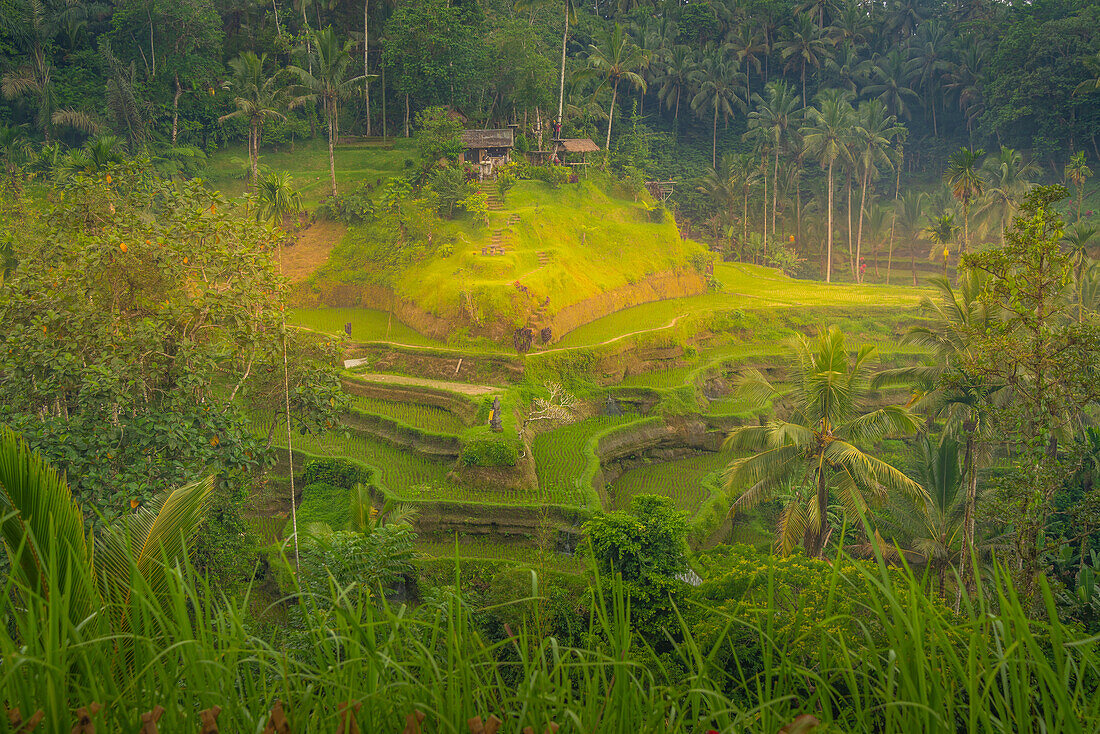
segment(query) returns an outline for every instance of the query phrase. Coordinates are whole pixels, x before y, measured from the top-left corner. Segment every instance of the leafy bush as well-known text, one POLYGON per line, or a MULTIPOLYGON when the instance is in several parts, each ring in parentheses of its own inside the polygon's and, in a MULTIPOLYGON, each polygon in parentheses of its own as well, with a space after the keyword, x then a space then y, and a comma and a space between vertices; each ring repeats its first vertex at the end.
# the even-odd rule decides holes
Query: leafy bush
POLYGON ((569 171, 567 167, 563 166, 547 165, 549 166, 528 166, 527 171, 529 178, 545 182, 555 189, 568 182, 569 178, 569 171))
POLYGON ((463 151, 461 140, 462 123, 451 115, 445 107, 430 107, 416 114, 417 131, 415 136, 418 151, 425 161, 434 161, 444 158, 456 159, 463 151))
POLYGON ((367 598, 380 590, 385 593, 394 589, 401 580, 413 574, 413 545, 416 535, 408 524, 399 523, 377 526, 368 534, 351 531, 322 532, 306 535, 301 546, 299 583, 317 599, 330 599, 332 583, 346 592, 350 599, 367 598))
POLYGON ((316 523, 322 523, 333 530, 343 530, 348 524, 350 513, 350 493, 349 488, 323 482, 313 482, 302 488, 302 501, 297 510, 297 519, 299 530, 308 530, 310 526, 316 523))
POLYGON ((376 216, 376 206, 371 197, 373 186, 365 182, 360 184, 350 193, 327 197, 321 201, 315 211, 317 217, 350 224, 372 221, 376 216))
POLYGON ((314 459, 306 463, 303 472, 303 484, 308 485, 322 483, 345 489, 351 489, 355 484, 371 482, 372 472, 367 468, 345 459, 333 458, 314 459))
POLYGON ((463 448, 461 460, 464 466, 494 467, 515 466, 519 459, 518 448, 511 442, 503 439, 487 438, 476 438, 466 443, 463 448))

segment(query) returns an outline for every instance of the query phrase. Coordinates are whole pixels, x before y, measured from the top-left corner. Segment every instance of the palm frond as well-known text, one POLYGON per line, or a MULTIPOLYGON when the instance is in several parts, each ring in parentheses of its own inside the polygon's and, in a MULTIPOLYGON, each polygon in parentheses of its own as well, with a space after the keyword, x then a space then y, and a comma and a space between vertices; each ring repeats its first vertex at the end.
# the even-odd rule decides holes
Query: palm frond
POLYGON ((891 405, 865 414, 856 418, 837 430, 838 434, 855 442, 874 442, 889 436, 918 432, 922 428, 920 419, 905 407, 891 405))

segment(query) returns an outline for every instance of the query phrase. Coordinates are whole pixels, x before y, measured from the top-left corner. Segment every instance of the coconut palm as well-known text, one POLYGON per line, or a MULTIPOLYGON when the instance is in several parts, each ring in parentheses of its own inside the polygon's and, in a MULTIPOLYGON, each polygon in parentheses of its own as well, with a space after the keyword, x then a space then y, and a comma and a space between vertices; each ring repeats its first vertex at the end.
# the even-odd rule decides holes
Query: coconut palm
POLYGON ((323 30, 310 32, 309 69, 293 66, 288 67, 288 71, 298 76, 301 83, 297 88, 293 106, 320 102, 326 117, 330 167, 331 196, 336 197, 338 193, 335 172, 334 148, 338 133, 339 101, 350 96, 357 85, 365 82, 367 78, 363 75, 349 76, 352 58, 350 53, 351 41, 340 42, 331 26, 323 30))
POLYGON ((957 290, 945 277, 931 279, 930 283, 939 293, 938 299, 922 298, 921 309, 926 318, 925 323, 912 327, 905 336, 905 342, 920 346, 933 355, 933 363, 883 371, 874 377, 874 387, 903 384, 914 388, 914 408, 925 411, 933 418, 945 418, 948 432, 962 439, 964 450, 962 469, 966 482, 966 501, 963 531, 962 575, 968 587, 972 585, 970 560, 976 553, 975 522, 978 498, 977 476, 980 467, 989 457, 988 445, 992 435, 992 409, 1003 394, 1002 387, 970 373, 966 367, 973 358, 970 349, 970 337, 987 329, 997 316, 985 306, 981 296, 986 279, 978 272, 967 270, 960 276, 957 290))
POLYGON ((1072 229, 1067 231, 1063 237, 1062 242, 1070 248, 1073 259, 1077 292, 1078 312, 1078 321, 1082 321, 1085 302, 1083 291, 1085 286, 1084 271, 1089 260, 1088 255, 1088 249, 1093 246, 1100 245, 1100 241, 1094 241, 1099 230, 1093 227, 1083 225, 1079 223, 1072 229))
POLYGON ((751 99, 753 95, 748 73, 751 67, 759 76, 762 69, 762 60, 767 56, 768 46, 764 37, 755 27, 747 23, 739 23, 736 30, 728 33, 726 47, 733 51, 738 62, 746 72, 746 97, 751 99))
POLYGON ((164 599, 174 563, 188 555, 188 544, 201 522, 213 490, 213 482, 209 479, 164 493, 115 524, 92 535, 86 530, 83 512, 71 493, 64 477, 11 430, 0 428, 0 530, 20 592, 44 600, 64 594, 74 628, 106 619, 117 629, 124 630, 130 618, 129 608, 134 574, 139 574, 155 598, 164 599), (95 613, 104 609, 108 612, 106 616, 95 613))
POLYGON ((648 58, 643 50, 633 43, 620 24, 616 23, 612 29, 604 31, 597 44, 590 44, 587 59, 587 67, 576 74, 580 78, 598 77, 601 81, 594 93, 599 93, 603 88, 610 87, 612 92, 611 104, 608 110, 608 123, 605 150, 609 148, 615 107, 619 85, 622 81, 645 92, 647 87, 646 82, 638 72, 648 64, 648 58))
POLYGON ((36 120, 38 127, 42 132, 46 142, 50 143, 52 128, 52 119, 57 106, 56 92, 53 82, 53 66, 44 48, 38 46, 32 50, 26 63, 0 76, 0 90, 7 99, 15 99, 23 97, 31 97, 36 108, 36 120))
POLYGON ((744 109, 746 105, 744 94, 745 75, 739 71, 737 62, 718 53, 705 53, 697 74, 698 90, 691 100, 691 107, 699 115, 712 116, 712 167, 717 167, 717 127, 719 116, 731 116, 735 107, 744 109))
POLYGON ((125 159, 125 153, 121 139, 113 135, 105 135, 87 141, 82 148, 70 150, 62 165, 62 170, 67 174, 80 173, 87 175, 92 175, 104 172, 109 166, 120 163, 125 159))
POLYGON ((679 123, 679 114, 682 92, 692 83, 697 65, 697 58, 693 49, 689 46, 680 44, 666 50, 662 56, 662 61, 658 78, 658 98, 666 107, 674 109, 674 137, 678 137, 679 123))
POLYGON ((772 231, 774 236, 778 194, 779 160, 781 149, 790 142, 790 138, 797 130, 802 117, 802 111, 799 107, 797 94, 784 82, 773 82, 766 85, 764 98, 759 95, 754 96, 755 107, 748 115, 749 135, 754 136, 773 152, 773 170, 772 231))
POLYGON ((1005 232, 1017 210, 1017 204, 1032 186, 1040 171, 1033 161, 1025 161, 1022 154, 1011 148, 1001 147, 996 157, 992 156, 983 161, 982 170, 988 185, 983 209, 990 215, 999 228, 1002 245, 1004 244, 1005 232))
POLYGON ((971 204, 985 192, 986 183, 980 172, 979 165, 986 152, 981 149, 972 149, 963 147, 951 154, 944 175, 944 181, 950 189, 953 197, 962 204, 963 216, 963 237, 961 250, 964 255, 969 249, 969 217, 971 204))
POLYGON ((827 226, 826 281, 831 283, 833 232, 833 215, 834 167, 839 160, 842 165, 850 158, 847 143, 854 112, 845 94, 835 92, 821 95, 818 106, 807 110, 806 116, 808 124, 802 129, 802 137, 808 153, 819 161, 822 167, 827 169, 827 226))
MULTIPOLYGON (((870 380, 875 348, 865 344, 853 356, 847 351, 844 334, 833 326, 812 340, 801 335, 796 341, 789 377, 795 386, 787 398, 793 400, 792 414, 786 419, 773 418, 767 424, 734 429, 724 444, 728 448, 752 453, 731 463, 723 473, 727 488, 738 495, 733 510, 747 510, 775 496, 777 492, 790 485, 813 488, 806 501, 790 502, 781 511, 776 542, 777 550, 787 554, 800 542, 810 556, 821 557, 827 538, 826 515, 833 495, 853 519, 864 516, 870 501, 882 501, 892 492, 901 492, 919 499, 927 498, 923 488, 900 471, 860 449, 860 444, 872 444, 887 436, 913 432, 919 428, 919 419, 904 406, 889 406, 866 412, 861 411, 870 380)), ((738 394, 761 407, 779 393, 758 369, 743 371, 738 380, 738 394)))
POLYGON ((1077 191, 1076 214, 1076 222, 1080 222, 1085 182, 1094 174, 1086 162, 1084 154, 1081 150, 1072 155, 1064 170, 1065 178, 1073 183, 1077 191))
POLYGON ((938 137, 937 99, 942 80, 950 67, 946 54, 951 37, 941 20, 932 20, 919 26, 916 41, 917 83, 922 91, 933 123, 933 136, 938 137))
POLYGON ((256 190, 256 220, 260 222, 268 222, 281 227, 286 217, 297 213, 302 208, 301 194, 293 186, 289 174, 285 172, 271 172, 259 181, 256 190))
POLYGON ((916 266, 916 240, 921 235, 921 231, 924 220, 925 202, 926 198, 923 193, 910 190, 896 199, 895 204, 896 229, 899 237, 908 244, 910 250, 912 279, 914 287, 918 285, 916 266))
POLYGON ((946 74, 947 83, 945 87, 947 91, 956 101, 958 109, 965 116, 968 132, 972 137, 974 126, 984 108, 982 87, 979 76, 986 67, 986 47, 968 38, 960 41, 962 46, 957 55, 957 60, 951 66, 946 74))
POLYGON ((284 110, 289 106, 289 98, 280 72, 267 76, 264 70, 267 60, 267 54, 259 56, 248 50, 228 63, 234 74, 225 86, 234 93, 235 111, 221 117, 221 121, 233 118, 244 119, 248 125, 248 151, 250 166, 250 179, 253 185, 257 182, 259 149, 263 128, 268 121, 284 119, 284 110))
POLYGON ((912 58, 908 49, 894 48, 888 54, 877 56, 872 71, 871 83, 864 88, 863 93, 867 96, 876 98, 883 102, 889 112, 900 119, 910 117, 910 104, 920 102, 920 95, 910 86, 916 81, 919 71, 920 60, 912 58))
MULTIPOLYGON (((867 203, 867 195, 870 184, 878 178, 880 169, 884 167, 892 167, 893 144, 905 139, 907 131, 904 125, 899 124, 895 115, 888 115, 883 104, 878 100, 870 100, 860 104, 855 117, 856 124, 852 131, 853 155, 860 181, 861 192, 856 243, 855 262, 860 262, 864 216, 867 203)), ((857 269, 856 278, 861 281, 863 276, 857 269)))
POLYGON ((934 245, 930 251, 930 259, 934 260, 941 247, 943 259, 943 275, 946 277, 950 253, 950 245, 954 240, 960 228, 954 223, 954 214, 946 213, 932 219, 927 227, 922 229, 922 234, 934 245))
POLYGON ((825 66, 825 72, 832 86, 844 89, 853 95, 858 95, 871 77, 873 70, 873 66, 870 60, 862 56, 859 50, 850 42, 839 44, 836 53, 827 60, 825 66))
POLYGON ((807 104, 807 86, 806 77, 807 67, 821 68, 829 57, 828 40, 819 27, 815 25, 808 15, 798 15, 789 30, 789 37, 779 42, 777 47, 788 68, 799 68, 801 76, 802 102, 804 108, 807 104))

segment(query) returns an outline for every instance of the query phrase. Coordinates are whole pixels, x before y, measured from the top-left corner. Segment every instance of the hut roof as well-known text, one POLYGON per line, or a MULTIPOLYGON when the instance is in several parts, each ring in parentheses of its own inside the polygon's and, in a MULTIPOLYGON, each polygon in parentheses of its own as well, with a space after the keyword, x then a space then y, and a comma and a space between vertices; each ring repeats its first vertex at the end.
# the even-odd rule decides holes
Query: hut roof
POLYGON ((598 145, 590 139, 586 138, 582 139, 563 139, 558 142, 566 153, 579 153, 598 152, 600 149, 598 145))
POLYGON ((502 148, 509 148, 514 147, 514 131, 511 127, 502 129, 474 130, 464 130, 461 135, 461 141, 465 149, 502 148))

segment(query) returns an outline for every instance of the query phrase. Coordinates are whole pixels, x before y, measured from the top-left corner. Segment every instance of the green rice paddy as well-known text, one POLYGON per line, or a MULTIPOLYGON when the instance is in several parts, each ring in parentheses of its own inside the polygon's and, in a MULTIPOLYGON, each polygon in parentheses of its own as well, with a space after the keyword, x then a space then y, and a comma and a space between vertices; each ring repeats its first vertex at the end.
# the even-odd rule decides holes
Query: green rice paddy
POLYGON ((624 425, 638 420, 638 416, 601 416, 565 426, 538 435, 533 442, 533 448, 540 488, 551 493, 580 496, 591 491, 586 482, 597 458, 587 449, 590 440, 599 433, 612 427, 624 425))
POLYGON ((439 407, 420 403, 399 402, 361 396, 351 396, 354 407, 365 413, 383 416, 430 433, 456 435, 461 433, 466 427, 456 414, 439 407))
POLYGON ((346 323, 351 323, 351 339, 356 342, 381 341, 390 341, 417 346, 438 346, 438 343, 421 334, 384 311, 365 308, 322 308, 299 308, 291 309, 288 314, 288 323, 315 331, 335 335, 343 335, 346 323))
POLYGON ((627 509, 634 495, 651 494, 671 497, 677 509, 687 512, 692 517, 711 493, 702 483, 707 476, 721 470, 732 458, 726 453, 710 453, 667 462, 651 464, 627 471, 611 484, 609 494, 613 497, 616 509, 627 509))

